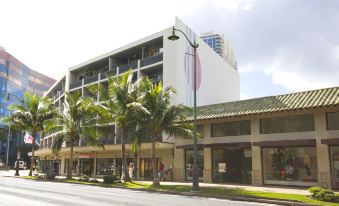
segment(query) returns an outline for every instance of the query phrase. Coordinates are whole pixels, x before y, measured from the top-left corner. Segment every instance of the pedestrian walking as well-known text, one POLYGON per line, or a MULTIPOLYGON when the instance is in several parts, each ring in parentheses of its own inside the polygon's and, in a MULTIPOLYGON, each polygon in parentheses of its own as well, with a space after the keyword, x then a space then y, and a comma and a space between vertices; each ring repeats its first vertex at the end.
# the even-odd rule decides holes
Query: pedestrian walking
POLYGON ((129 165, 129 176, 132 180, 133 178, 134 165, 132 161, 129 165))

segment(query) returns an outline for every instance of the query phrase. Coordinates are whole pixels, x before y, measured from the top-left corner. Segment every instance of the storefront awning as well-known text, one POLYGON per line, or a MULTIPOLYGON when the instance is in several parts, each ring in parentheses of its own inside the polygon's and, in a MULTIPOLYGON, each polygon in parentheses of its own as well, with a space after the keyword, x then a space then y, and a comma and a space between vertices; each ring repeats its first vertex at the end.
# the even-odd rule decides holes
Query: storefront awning
POLYGON ((254 147, 255 146, 267 147, 286 146, 284 147, 293 146, 316 146, 316 140, 314 139, 304 139, 300 140, 289 140, 271 141, 267 141, 253 142, 254 147))
POLYGON ((339 145, 339 138, 330 138, 328 139, 322 139, 321 142, 322 144, 335 145, 339 145))
POLYGON ((251 146, 251 142, 239 142, 235 143, 221 143, 207 144, 206 143, 205 148, 250 148, 251 146))
MULTIPOLYGON (((176 146, 176 149, 193 149, 193 144, 188 144, 190 145, 180 145, 176 146)), ((204 145, 202 144, 197 144, 197 148, 199 149, 203 149, 204 147, 204 145)))

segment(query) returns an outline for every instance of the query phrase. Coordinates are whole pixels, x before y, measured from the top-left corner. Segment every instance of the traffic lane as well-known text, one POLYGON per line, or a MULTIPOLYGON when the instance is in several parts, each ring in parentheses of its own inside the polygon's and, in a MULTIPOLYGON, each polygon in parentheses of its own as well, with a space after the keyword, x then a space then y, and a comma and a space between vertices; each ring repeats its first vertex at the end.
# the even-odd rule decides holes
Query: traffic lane
POLYGON ((12 178, 7 178, 5 181, 2 177, 0 187, 0 197, 3 196, 2 201, 9 201, 14 204, 22 204, 22 198, 26 199, 25 205, 77 205, 143 205, 207 205, 232 205, 236 206, 257 205, 269 205, 265 204, 224 200, 210 198, 190 197, 175 195, 162 194, 156 193, 115 188, 106 188, 91 186, 62 183, 44 182, 12 178))

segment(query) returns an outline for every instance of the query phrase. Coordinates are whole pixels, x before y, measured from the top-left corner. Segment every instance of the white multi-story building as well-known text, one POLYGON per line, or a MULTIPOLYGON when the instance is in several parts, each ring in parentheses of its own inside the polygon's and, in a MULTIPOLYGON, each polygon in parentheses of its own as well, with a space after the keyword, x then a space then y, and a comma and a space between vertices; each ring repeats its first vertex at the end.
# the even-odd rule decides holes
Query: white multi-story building
MULTIPOLYGON (((57 81, 49 90, 46 95, 54 100, 55 104, 61 107, 64 101, 64 92, 80 91, 84 97, 89 97, 90 93, 87 90, 87 86, 95 84, 100 84, 107 87, 107 75, 118 75, 132 68, 135 78, 145 74, 155 82, 162 81, 164 86, 172 86, 177 90, 177 94, 173 98, 172 103, 177 104, 182 103, 189 106, 193 106, 193 60, 192 55, 193 51, 190 45, 183 35, 179 33, 180 39, 174 42, 166 38, 172 34, 172 27, 169 28, 136 41, 72 67, 67 70, 64 76, 57 81)), ((197 105, 202 105, 213 104, 230 101, 238 100, 240 95, 239 86, 239 76, 238 72, 233 65, 223 59, 206 44, 187 26, 180 19, 176 18, 174 27, 183 31, 191 41, 196 40, 199 45, 197 52, 197 105)), ((84 174, 84 168, 92 168, 91 174, 96 175, 102 175, 106 168, 114 164, 118 169, 121 164, 120 154, 119 135, 112 134, 112 137, 108 137, 104 151, 101 147, 86 146, 85 144, 79 143, 79 147, 75 148, 75 174, 84 174)), ((135 161, 137 168, 137 178, 147 178, 151 173, 151 162, 150 143, 143 143, 137 158, 130 151, 128 155, 129 161, 135 161)), ((58 157, 53 156, 50 149, 51 144, 53 141, 53 134, 50 134, 41 141, 42 148, 37 153, 41 160, 54 160, 56 157, 60 162, 62 173, 66 172, 68 161, 69 153, 67 148, 63 148, 58 157)), ((166 142, 164 137, 163 141, 157 143, 157 158, 165 164, 165 168, 173 164, 173 146, 172 142, 166 142)), ((99 93, 96 99, 100 101, 99 93)), ((130 149, 129 144, 126 149, 130 149)))

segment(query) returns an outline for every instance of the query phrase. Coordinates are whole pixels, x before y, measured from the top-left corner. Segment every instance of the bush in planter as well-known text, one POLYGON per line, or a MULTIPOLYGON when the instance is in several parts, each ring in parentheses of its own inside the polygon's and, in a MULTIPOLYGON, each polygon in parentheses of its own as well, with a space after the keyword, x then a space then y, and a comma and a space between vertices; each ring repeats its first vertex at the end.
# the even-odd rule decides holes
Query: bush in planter
POLYGON ((104 183, 109 184, 120 182, 120 179, 113 175, 107 175, 103 177, 103 179, 104 183))
POLYGON ((333 191, 329 190, 319 187, 312 187, 307 190, 311 193, 311 198, 314 199, 322 201, 332 202, 336 201, 336 197, 333 191))
POLYGON ((56 176, 56 174, 54 170, 48 170, 44 173, 46 174, 45 178, 49 180, 54 180, 56 176))
POLYGON ((81 178, 80 176, 79 181, 85 182, 89 182, 90 180, 89 176, 85 175, 81 176, 81 178))
POLYGON ((98 183, 100 182, 96 179, 90 179, 89 182, 94 183, 98 183))

